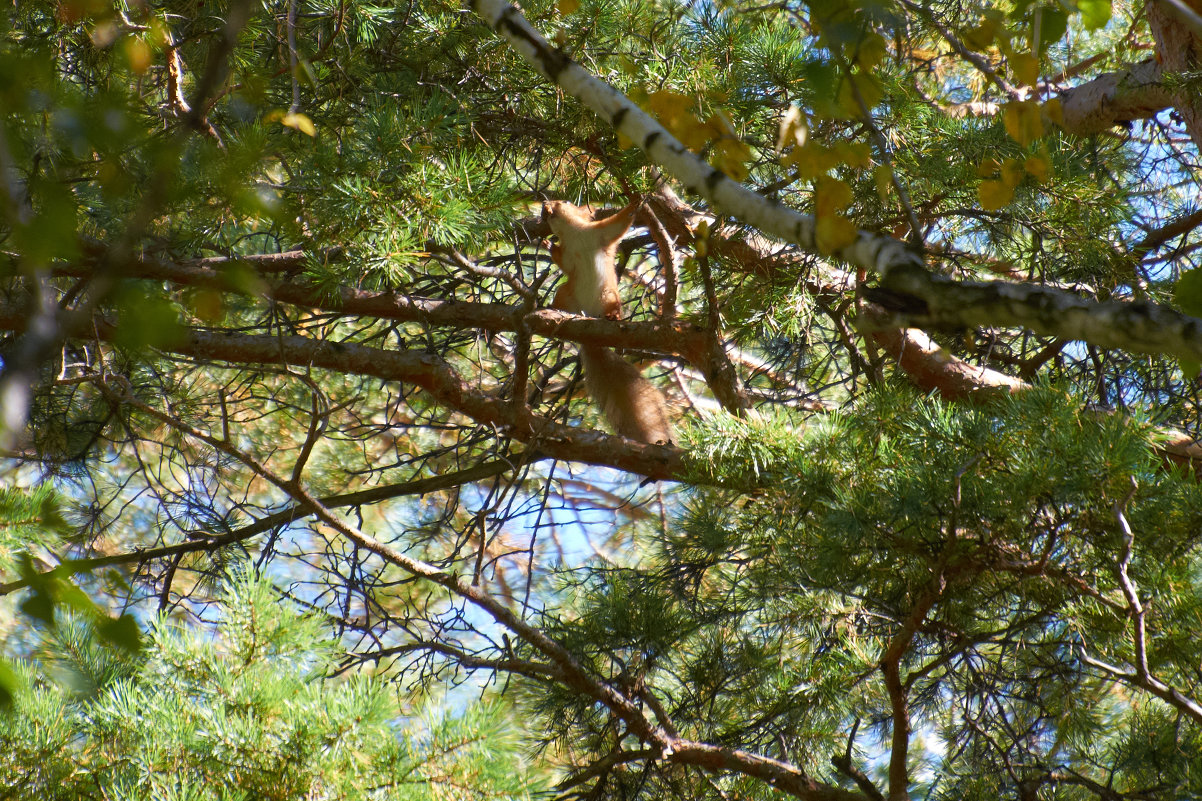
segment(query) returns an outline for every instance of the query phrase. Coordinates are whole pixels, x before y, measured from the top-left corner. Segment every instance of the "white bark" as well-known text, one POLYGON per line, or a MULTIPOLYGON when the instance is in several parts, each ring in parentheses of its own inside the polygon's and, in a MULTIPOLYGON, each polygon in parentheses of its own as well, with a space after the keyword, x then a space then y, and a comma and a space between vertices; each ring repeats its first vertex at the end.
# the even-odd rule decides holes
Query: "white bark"
MULTIPOLYGON (((1083 340, 1095 345, 1151 353, 1165 353, 1202 362, 1202 321, 1153 304, 1092 301, 1058 289, 1018 283, 956 283, 928 271, 923 258, 900 240, 860 230, 856 241, 832 255, 857 267, 880 274, 882 287, 899 297, 905 318, 958 326, 1015 326, 1066 339, 1083 340)), ((507 0, 469 0, 470 6, 529 63, 568 94, 578 99, 638 146, 667 173, 723 213, 816 254, 815 219, 753 192, 697 157, 638 106, 608 84, 595 77, 545 40, 507 0)))

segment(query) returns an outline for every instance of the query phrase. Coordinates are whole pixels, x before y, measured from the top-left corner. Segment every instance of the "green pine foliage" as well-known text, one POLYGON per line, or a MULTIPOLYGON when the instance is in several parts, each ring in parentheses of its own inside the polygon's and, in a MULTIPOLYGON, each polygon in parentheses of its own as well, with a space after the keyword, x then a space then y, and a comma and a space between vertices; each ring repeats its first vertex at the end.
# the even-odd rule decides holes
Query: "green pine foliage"
MULTIPOLYGON (((824 797, 1137 801, 1202 797, 1200 483, 1153 451, 1157 438, 1200 432, 1197 370, 1160 354, 1108 349, 1002 328, 927 331, 966 372, 1004 372, 1035 387, 989 403, 941 402, 892 385, 908 369, 873 336, 874 276, 767 239, 668 180, 693 210, 676 220, 713 247, 677 230, 677 321, 715 326, 756 414, 710 413, 698 355, 624 352, 671 399, 685 480, 654 485, 637 471, 653 451, 599 438, 600 416, 581 391, 575 344, 510 323, 497 330, 472 318, 547 306, 561 277, 548 256, 537 208, 548 197, 612 208, 655 188, 661 175, 639 148, 529 65, 459 0, 256 2, 227 50, 222 35, 241 2, 21 0, 0 15, 0 381, 14 364, 36 372, 26 431, 0 431, 0 636, 0 799, 524 798, 542 793, 555 775, 563 799, 775 800, 779 789, 737 766, 739 753, 778 759, 823 784, 824 797), (432 368, 395 381, 284 357, 292 337, 308 345, 370 347, 432 368), (638 738, 600 690, 612 690, 653 725, 724 752, 728 761, 686 763, 638 738), (461 312, 451 321, 347 312, 339 297, 377 301, 461 312), (22 353, 41 297, 60 328, 37 358, 22 353), (481 592, 563 649, 535 648, 529 631, 479 603, 481 592), (437 586, 405 570, 398 551, 443 571, 437 586), (250 571, 247 557, 280 584, 221 576, 250 571), (214 79, 200 109, 185 109, 206 76, 214 79), (217 263, 219 280, 177 277, 217 263), (212 349, 171 350, 190 335, 212 349), (519 425, 531 416, 577 429, 519 425)), ((804 3, 530 0, 520 10, 556 47, 655 115, 699 157, 763 195, 828 222, 836 239, 864 230, 923 245, 931 269, 950 279, 1043 283, 1096 300, 1147 299, 1202 310, 1198 265, 1197 145, 1171 113, 1082 135, 1057 127, 1045 104, 1033 138, 1006 105, 1047 102, 1071 84, 1156 56, 1143 4, 814 0, 804 3)), ((658 315, 667 269, 641 226, 620 245, 624 314, 642 323, 658 315)), ((1197 88, 1193 72, 1163 77, 1170 89, 1197 88)), ((896 327, 925 324, 905 302, 896 327)))
POLYGON ((43 483, 28 491, 7 487, 0 487, 0 569, 10 573, 18 566, 18 553, 41 549, 51 552, 59 551, 72 528, 63 513, 62 500, 51 483, 43 483))
POLYGON ((94 635, 77 620, 65 620, 44 637, 33 656, 17 664, 18 688, 11 711, 0 717, 0 796, 13 799, 303 799, 526 799, 541 783, 526 770, 515 740, 516 730, 495 704, 463 699, 441 709, 433 699, 407 698, 397 684, 363 673, 336 678, 340 649, 323 620, 291 611, 268 581, 232 577, 225 582, 218 605, 208 611, 214 628, 197 630, 164 616, 150 622, 145 649, 136 657, 100 647, 94 635))
MULTIPOLYGON (((854 411, 799 428, 780 418, 753 423, 723 419, 692 432, 708 470, 743 492, 696 490, 666 540, 646 544, 635 566, 595 570, 571 586, 574 613, 556 634, 619 686, 651 687, 684 737, 774 756, 831 780, 828 755, 847 752, 884 770, 892 722, 890 699, 879 669, 892 643, 909 642, 899 668, 908 688, 915 794, 936 800, 996 798, 1008 769, 1027 764, 1033 776, 1051 764, 1099 765, 1117 792, 1183 798, 1202 792, 1197 729, 1157 698, 1135 697, 1085 661, 1134 664, 1133 628, 1117 573, 1125 548, 1119 512, 1134 532, 1135 553, 1126 569, 1148 605, 1147 645, 1156 676, 1196 698, 1202 646, 1193 634, 1202 613, 1202 587, 1195 567, 1202 548, 1202 492, 1191 475, 1164 471, 1147 449, 1144 428, 1137 422, 1080 408, 1059 388, 1042 388, 972 412, 903 391, 884 392, 854 411)), ((580 696, 537 694, 531 705, 547 722, 548 738, 577 755, 601 748, 614 737, 613 722, 580 696)), ((736 779, 707 786, 666 770, 650 777, 616 771, 609 776, 616 797, 647 781, 706 797, 775 798, 770 788, 736 779)))

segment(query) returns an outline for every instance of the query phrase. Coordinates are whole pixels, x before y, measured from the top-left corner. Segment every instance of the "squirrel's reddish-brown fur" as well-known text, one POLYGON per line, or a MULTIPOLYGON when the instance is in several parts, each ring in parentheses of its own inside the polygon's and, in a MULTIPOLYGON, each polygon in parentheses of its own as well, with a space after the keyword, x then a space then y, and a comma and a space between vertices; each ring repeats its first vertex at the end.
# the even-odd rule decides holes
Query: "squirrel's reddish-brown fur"
MULTIPOLYGON (((563 201, 553 201, 543 204, 543 215, 560 241, 551 246, 551 259, 564 273, 567 279, 557 292, 552 305, 559 310, 613 319, 621 318, 621 306, 614 263, 617 246, 633 221, 640 202, 634 202, 611 217, 596 221, 589 210, 563 201)), ((608 348, 594 345, 581 345, 581 359, 588 391, 617 434, 651 444, 671 442, 671 433, 664 397, 637 369, 608 348)))

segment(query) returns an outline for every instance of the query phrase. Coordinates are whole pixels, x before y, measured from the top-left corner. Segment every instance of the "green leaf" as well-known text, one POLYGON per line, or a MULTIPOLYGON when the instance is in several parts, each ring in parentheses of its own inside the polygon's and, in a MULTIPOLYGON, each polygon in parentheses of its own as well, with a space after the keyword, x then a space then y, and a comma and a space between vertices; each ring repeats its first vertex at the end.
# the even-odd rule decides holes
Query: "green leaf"
POLYGON ((53 598, 47 593, 35 591, 32 595, 20 604, 20 610, 27 616, 51 626, 55 623, 55 604, 53 598))
POLYGON ((141 631, 132 615, 125 614, 115 619, 105 619, 98 623, 97 631, 103 640, 124 649, 129 652, 136 653, 141 650, 141 631))
MULTIPOLYGON (((1041 15, 1039 48, 1041 52, 1046 50, 1049 46, 1059 41, 1067 33, 1068 16, 1064 9, 1057 5, 1043 6, 1040 10, 1041 15)), ((1107 4, 1110 0, 1104 0, 1107 4)))
POLYGON ((120 345, 132 348, 166 346, 179 341, 185 335, 177 311, 170 301, 163 297, 154 295, 139 289, 131 289, 119 294, 117 301, 120 311, 114 339, 120 345))
POLYGON ((1082 15, 1082 22, 1087 30, 1094 30, 1104 27, 1112 17, 1112 7, 1111 0, 1078 0, 1078 7, 1082 15))
POLYGON ((1178 308, 1186 314, 1196 317, 1202 317, 1202 270, 1195 269, 1183 273, 1174 287, 1174 301, 1178 308))
POLYGON ((15 699, 15 695, 20 686, 19 676, 7 660, 0 659, 0 710, 8 710, 12 708, 15 699))
POLYGON ((1194 360, 1182 357, 1178 360, 1182 371, 1183 377, 1188 380, 1195 378, 1202 372, 1202 363, 1194 360))

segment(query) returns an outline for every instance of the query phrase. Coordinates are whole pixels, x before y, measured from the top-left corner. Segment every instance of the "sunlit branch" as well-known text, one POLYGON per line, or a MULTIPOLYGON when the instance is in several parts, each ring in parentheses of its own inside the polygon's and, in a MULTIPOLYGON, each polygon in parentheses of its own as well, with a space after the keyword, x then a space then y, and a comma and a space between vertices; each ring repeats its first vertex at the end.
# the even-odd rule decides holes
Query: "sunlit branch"
MULTIPOLYGON (((550 309, 525 310, 522 306, 454 301, 406 295, 390 291, 371 291, 342 286, 332 291, 293 281, 272 281, 262 284, 263 296, 276 301, 340 314, 372 316, 378 319, 420 323, 425 325, 513 332, 527 328, 533 334, 553 339, 640 350, 645 352, 689 358, 707 349, 705 332, 697 326, 681 321, 617 322, 581 316, 550 309)), ((177 263, 142 257, 124 266, 123 273, 128 276, 220 291, 240 292, 238 283, 220 269, 237 261, 177 263)), ((59 266, 54 273, 76 277, 88 277, 92 269, 89 265, 59 266)), ((270 269, 279 270, 296 263, 292 258, 273 260, 265 257, 264 262, 270 269)))
MULTIPOLYGON (((684 451, 669 445, 652 445, 565 425, 539 415, 517 415, 509 402, 492 397, 463 381, 445 359, 427 351, 372 348, 356 344, 317 340, 299 336, 246 335, 189 330, 161 349, 167 352, 239 365, 284 364, 313 367, 420 386, 442 405, 534 447, 549 457, 606 466, 655 479, 670 480, 685 478, 684 451)), ((26 321, 22 309, 0 304, 0 329, 21 330, 26 321)), ((98 319, 86 333, 111 342, 116 335, 116 326, 98 319)))
MULTIPOLYGON (((903 321, 873 304, 865 304, 858 323, 863 333, 884 349, 916 386, 926 392, 937 391, 944 399, 954 401, 987 401, 1000 395, 1029 388, 1029 383, 996 370, 966 362, 944 349, 920 329, 905 326, 903 321)), ((796 252, 775 252, 768 243, 727 238, 719 231, 713 231, 709 240, 711 251, 722 254, 728 269, 768 275, 777 269, 800 269, 796 252)), ((1166 462, 1198 470, 1202 465, 1202 447, 1186 433, 1170 428, 1158 428, 1152 445, 1166 462)), ((665 227, 679 241, 690 242, 692 235, 684 220, 693 210, 669 192, 653 197, 665 227)), ((817 298, 834 300, 853 287, 854 277, 824 264, 819 280, 804 280, 804 286, 817 298)))

